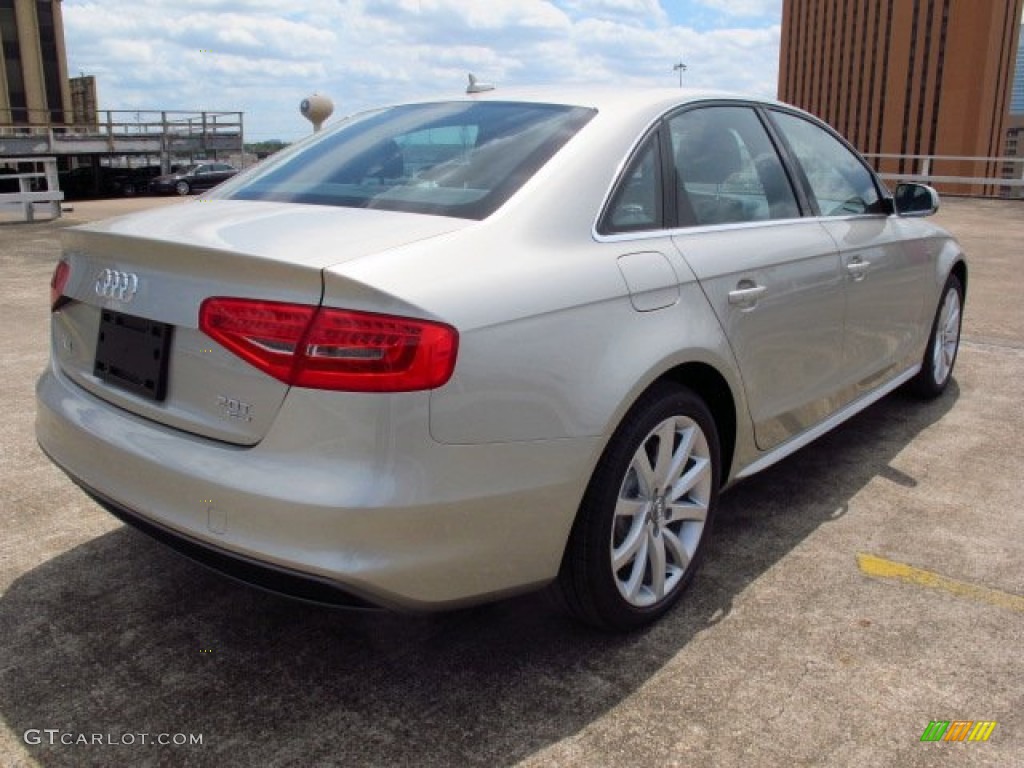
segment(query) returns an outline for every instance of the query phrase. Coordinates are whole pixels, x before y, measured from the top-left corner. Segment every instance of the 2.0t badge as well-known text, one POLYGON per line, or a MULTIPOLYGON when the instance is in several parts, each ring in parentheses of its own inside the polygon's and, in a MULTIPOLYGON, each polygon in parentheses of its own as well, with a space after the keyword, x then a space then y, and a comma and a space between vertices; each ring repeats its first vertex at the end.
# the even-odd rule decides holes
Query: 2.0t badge
POLYGON ((138 288, 139 280, 136 274, 107 268, 101 271, 95 284, 95 291, 98 296, 127 304, 132 300, 138 288))

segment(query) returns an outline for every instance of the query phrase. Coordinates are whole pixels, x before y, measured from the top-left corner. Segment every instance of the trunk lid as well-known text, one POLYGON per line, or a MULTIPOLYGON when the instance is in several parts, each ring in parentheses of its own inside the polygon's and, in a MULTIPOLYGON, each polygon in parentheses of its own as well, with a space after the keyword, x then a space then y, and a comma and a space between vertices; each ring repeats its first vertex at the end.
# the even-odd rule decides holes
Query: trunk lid
MULTIPOLYGON (((471 223, 457 219, 379 211, 243 201, 196 201, 64 231, 64 256, 72 268, 64 293, 70 300, 53 314, 51 341, 56 364, 63 373, 92 394, 141 417, 194 434, 240 445, 254 445, 265 435, 289 388, 218 345, 198 328, 199 306, 209 296, 230 296, 318 306, 323 292, 323 268, 453 231, 471 223), (160 383, 166 385, 162 399, 157 398, 160 383)), ((352 281, 340 288, 362 306, 375 298, 373 288, 352 281)))

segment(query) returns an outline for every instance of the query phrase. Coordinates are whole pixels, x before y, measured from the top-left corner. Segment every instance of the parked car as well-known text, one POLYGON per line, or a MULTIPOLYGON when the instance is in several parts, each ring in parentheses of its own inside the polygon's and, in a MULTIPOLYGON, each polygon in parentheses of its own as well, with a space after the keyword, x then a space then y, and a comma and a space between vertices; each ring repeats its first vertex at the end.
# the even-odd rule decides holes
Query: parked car
POLYGON ((188 166, 182 170, 170 174, 158 176, 149 182, 149 191, 155 194, 175 194, 183 196, 202 191, 208 190, 238 173, 237 169, 227 163, 213 162, 207 162, 188 166))
POLYGON ((396 106, 353 117, 225 183, 204 202, 71 228, 53 277, 51 362, 38 383, 37 435, 44 452, 111 513, 202 562, 268 588, 314 600, 418 610, 450 608, 549 585, 583 621, 620 630, 640 626, 664 615, 690 583, 707 546, 720 490, 786 457, 903 384, 929 399, 946 389, 956 360, 967 275, 965 254, 952 236, 923 218, 939 208, 934 189, 905 183, 892 194, 851 146, 815 117, 779 102, 681 91, 542 89, 396 106))

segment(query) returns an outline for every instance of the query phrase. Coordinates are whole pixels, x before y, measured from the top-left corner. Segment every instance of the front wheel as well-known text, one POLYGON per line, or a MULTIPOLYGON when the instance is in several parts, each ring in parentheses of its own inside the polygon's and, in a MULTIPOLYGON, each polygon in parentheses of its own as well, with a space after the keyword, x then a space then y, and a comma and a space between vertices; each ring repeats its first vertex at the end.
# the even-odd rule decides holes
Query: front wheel
POLYGON ((963 299, 964 293, 961 282, 956 275, 950 274, 946 282, 934 320, 920 372, 911 382, 914 392, 925 399, 932 399, 941 395, 950 380, 957 355, 961 332, 963 299))
POLYGON ((189 183, 185 181, 180 181, 176 183, 175 188, 176 193, 180 196, 184 196, 189 195, 191 191, 189 183))
POLYGON ((720 478, 719 440, 713 418, 704 402, 688 389, 660 384, 640 399, 620 425, 600 460, 586 492, 571 533, 557 585, 570 612, 586 622, 609 629, 626 630, 649 624, 669 610, 690 583, 704 554, 716 505, 720 478))

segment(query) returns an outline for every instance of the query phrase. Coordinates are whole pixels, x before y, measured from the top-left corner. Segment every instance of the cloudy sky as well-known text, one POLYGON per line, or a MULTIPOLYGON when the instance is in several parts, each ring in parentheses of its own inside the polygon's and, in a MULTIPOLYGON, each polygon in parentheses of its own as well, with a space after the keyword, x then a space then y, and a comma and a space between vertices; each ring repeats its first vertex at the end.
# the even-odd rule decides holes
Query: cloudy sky
POLYGON ((775 96, 782 0, 63 0, 63 11, 70 73, 96 75, 101 109, 196 109, 245 111, 246 140, 296 139, 311 130, 297 110, 302 97, 317 91, 334 99, 336 116, 393 101, 462 91, 469 70, 485 81, 501 85, 564 83, 620 83, 651 86, 678 86, 677 62, 685 62, 684 85, 775 96))

